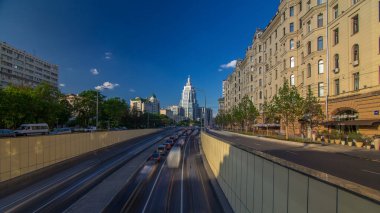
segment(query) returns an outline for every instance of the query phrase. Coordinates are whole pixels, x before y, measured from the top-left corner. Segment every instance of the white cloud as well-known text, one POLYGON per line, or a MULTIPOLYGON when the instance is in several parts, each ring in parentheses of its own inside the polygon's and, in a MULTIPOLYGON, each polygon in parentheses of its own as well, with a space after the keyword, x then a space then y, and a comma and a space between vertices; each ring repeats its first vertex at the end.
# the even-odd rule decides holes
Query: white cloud
POLYGON ((65 84, 64 83, 60 83, 59 86, 61 87, 65 87, 65 84))
POLYGON ((224 70, 221 68, 218 69, 219 73, 220 72, 224 70))
POLYGON ((112 53, 110 52, 105 52, 104 56, 105 54, 104 58, 107 60, 110 60, 112 57, 112 53))
POLYGON ((235 68, 236 66, 237 60, 234 60, 230 61, 230 62, 226 64, 222 64, 220 67, 219 71, 221 71, 221 68, 223 70, 224 69, 235 68))
POLYGON ((119 84, 115 83, 107 82, 102 83, 104 84, 95 87, 96 91, 97 90, 111 89, 110 90, 114 89, 114 88, 119 86, 119 84))
POLYGON ((136 92, 135 89, 131 88, 130 90, 129 88, 129 92, 133 92, 132 93, 136 92))
POLYGON ((90 68, 90 72, 94 75, 98 75, 100 73, 96 68, 92 68, 91 70, 90 68))

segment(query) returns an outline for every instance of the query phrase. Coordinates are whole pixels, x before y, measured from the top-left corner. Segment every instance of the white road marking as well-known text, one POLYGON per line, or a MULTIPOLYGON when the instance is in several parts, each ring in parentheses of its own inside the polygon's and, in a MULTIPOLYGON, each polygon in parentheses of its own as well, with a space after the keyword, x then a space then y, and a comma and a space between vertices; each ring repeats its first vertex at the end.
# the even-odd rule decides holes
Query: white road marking
POLYGON ((183 184, 184 170, 184 166, 186 151, 186 149, 190 139, 189 139, 186 144, 184 150, 184 154, 182 164, 181 179, 181 197, 180 208, 180 212, 183 213, 183 184))
POLYGON ((158 180, 165 165, 166 161, 166 158, 162 165, 158 174, 155 180, 154 185, 153 185, 147 200, 142 211, 144 213, 146 210, 148 204, 151 198, 152 194, 154 190, 158 180))
POLYGON ((378 175, 380 175, 380 173, 372 171, 366 170, 361 170, 364 172, 370 173, 378 175))

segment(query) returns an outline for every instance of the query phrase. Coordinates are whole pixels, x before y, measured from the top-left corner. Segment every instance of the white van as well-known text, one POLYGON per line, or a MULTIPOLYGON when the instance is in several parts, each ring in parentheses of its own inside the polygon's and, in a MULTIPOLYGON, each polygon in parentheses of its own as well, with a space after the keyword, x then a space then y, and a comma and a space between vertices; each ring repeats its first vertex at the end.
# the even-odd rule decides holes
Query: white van
POLYGON ((40 123, 38 124, 23 124, 16 130, 15 131, 16 135, 25 135, 23 136, 29 135, 46 134, 48 134, 49 130, 48 124, 44 123, 40 123))

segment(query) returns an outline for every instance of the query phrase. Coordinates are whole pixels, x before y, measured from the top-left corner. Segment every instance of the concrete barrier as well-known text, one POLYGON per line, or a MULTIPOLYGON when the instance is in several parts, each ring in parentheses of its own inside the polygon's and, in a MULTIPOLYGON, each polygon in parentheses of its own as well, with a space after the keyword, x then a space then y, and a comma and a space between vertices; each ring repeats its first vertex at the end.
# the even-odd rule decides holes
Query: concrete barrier
POLYGON ((60 135, 37 136, 29 137, 21 137, 0 139, 0 182, 22 175, 67 159, 121 142, 134 138, 159 131, 161 129, 143 129, 139 130, 132 130, 105 132, 79 133, 60 135))
POLYGON ((375 213, 380 212, 380 201, 379 191, 369 189, 345 180, 341 179, 310 169, 289 162, 248 148, 244 148, 202 133, 201 137, 202 145, 206 158, 218 182, 226 196, 231 206, 235 212, 252 213, 280 213, 285 212, 298 213, 354 213, 358 212, 375 213))

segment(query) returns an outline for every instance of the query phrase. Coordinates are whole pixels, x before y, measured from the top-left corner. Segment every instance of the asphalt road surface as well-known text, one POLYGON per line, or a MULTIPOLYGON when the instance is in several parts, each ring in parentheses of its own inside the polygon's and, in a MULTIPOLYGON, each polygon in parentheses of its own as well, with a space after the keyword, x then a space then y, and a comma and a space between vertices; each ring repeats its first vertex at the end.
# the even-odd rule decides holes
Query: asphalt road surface
POLYGON ((128 212, 212 212, 224 212, 216 196, 210 183, 205 169, 203 165, 202 159, 199 148, 198 137, 189 137, 182 149, 182 159, 178 168, 168 168, 164 158, 158 168, 156 175, 150 179, 144 190, 137 196, 136 200, 128 212))
POLYGON ((309 168, 324 172, 328 174, 366 186, 376 190, 380 190, 380 163, 378 162, 353 157, 337 153, 318 151, 303 147, 297 147, 281 143, 262 140, 259 138, 249 138, 244 136, 240 136, 226 132, 212 130, 207 133, 211 135, 227 141, 247 147, 256 150, 264 152, 269 154, 309 168))

